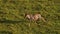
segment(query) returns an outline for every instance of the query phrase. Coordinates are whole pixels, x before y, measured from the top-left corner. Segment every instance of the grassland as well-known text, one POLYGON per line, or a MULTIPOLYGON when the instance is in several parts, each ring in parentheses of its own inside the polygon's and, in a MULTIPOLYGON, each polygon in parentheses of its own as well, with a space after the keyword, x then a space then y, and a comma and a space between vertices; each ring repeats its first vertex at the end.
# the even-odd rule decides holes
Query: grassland
POLYGON ((0 0, 0 34, 60 34, 60 0, 0 0), (27 13, 34 14, 39 12, 43 17, 44 17, 47 22, 45 24, 42 20, 38 21, 36 22, 38 23, 36 23, 32 21, 30 21, 24 18, 24 14, 27 13))

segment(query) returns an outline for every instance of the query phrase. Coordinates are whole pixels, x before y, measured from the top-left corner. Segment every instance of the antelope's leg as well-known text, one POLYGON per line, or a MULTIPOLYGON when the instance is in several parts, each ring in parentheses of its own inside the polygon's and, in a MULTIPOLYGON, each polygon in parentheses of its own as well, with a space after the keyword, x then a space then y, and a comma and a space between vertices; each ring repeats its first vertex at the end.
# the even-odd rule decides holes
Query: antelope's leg
POLYGON ((41 18, 45 23, 46 21, 42 16, 41 18))

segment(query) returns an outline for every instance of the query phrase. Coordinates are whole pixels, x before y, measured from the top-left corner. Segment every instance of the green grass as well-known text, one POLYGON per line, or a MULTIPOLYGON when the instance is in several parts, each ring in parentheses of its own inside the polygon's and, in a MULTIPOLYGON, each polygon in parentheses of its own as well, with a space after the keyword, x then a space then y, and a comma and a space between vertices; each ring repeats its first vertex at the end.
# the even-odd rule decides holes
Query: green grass
POLYGON ((60 34, 60 4, 59 6, 60 2, 59 4, 60 0, 0 0, 0 34, 60 34), (42 20, 38 21, 37 22, 36 24, 34 21, 30 21, 24 18, 24 14, 27 13, 34 14, 39 12, 44 18, 45 18, 47 22, 45 24, 42 20))

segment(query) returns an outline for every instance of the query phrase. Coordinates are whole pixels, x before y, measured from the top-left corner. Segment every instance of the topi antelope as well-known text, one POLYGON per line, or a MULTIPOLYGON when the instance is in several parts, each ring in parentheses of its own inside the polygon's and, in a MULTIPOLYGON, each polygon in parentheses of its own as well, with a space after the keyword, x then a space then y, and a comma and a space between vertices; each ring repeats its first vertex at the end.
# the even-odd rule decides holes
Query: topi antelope
POLYGON ((27 19, 37 21, 38 19, 42 19, 45 23, 46 22, 45 19, 40 15, 42 14, 33 14, 35 15, 30 14, 26 14, 25 16, 27 19))

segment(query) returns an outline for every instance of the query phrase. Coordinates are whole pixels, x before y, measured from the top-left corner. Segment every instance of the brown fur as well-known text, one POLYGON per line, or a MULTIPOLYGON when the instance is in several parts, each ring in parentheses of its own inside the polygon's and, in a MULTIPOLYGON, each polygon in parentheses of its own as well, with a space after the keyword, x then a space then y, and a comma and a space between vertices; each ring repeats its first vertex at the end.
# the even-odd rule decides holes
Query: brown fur
POLYGON ((37 21, 38 19, 42 19, 45 23, 46 22, 44 18, 40 15, 42 14, 33 14, 35 15, 30 14, 26 14, 25 17, 30 20, 37 21))

